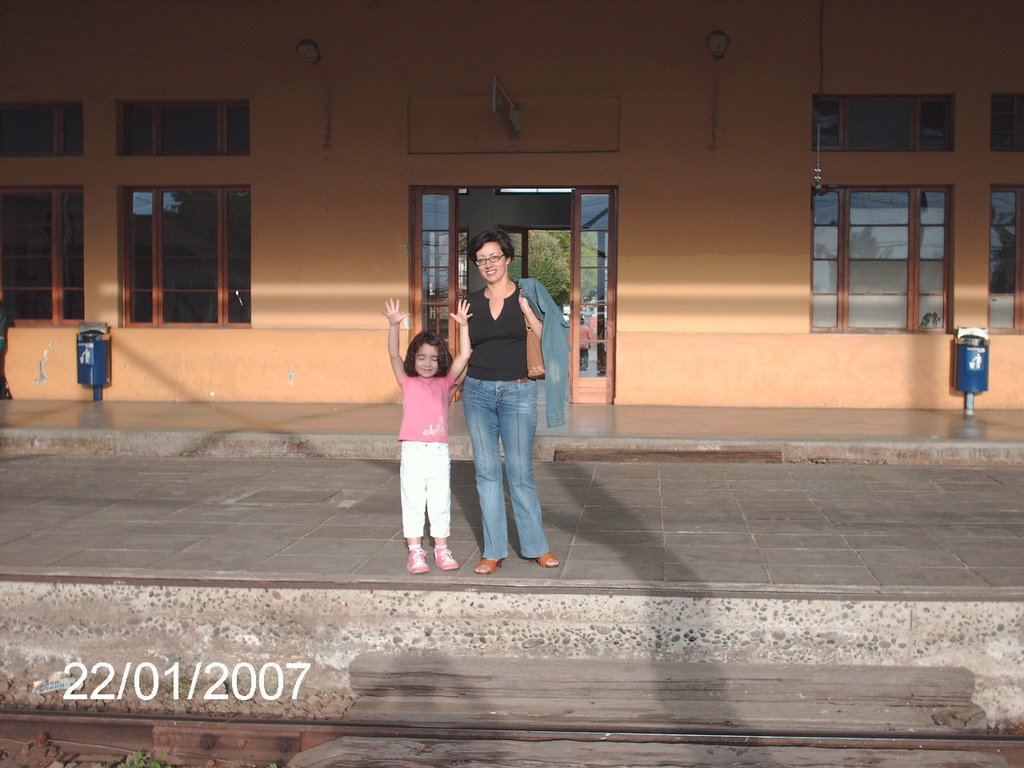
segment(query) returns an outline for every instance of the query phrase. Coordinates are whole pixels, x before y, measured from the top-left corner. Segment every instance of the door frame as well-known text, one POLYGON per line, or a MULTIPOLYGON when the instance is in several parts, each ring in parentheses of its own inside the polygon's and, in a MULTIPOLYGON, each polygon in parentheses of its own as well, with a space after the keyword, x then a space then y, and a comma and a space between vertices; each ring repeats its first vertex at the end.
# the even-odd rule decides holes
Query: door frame
MULTIPOLYGON (((618 188, 614 186, 589 186, 568 187, 572 189, 569 226, 570 236, 570 349, 569 380, 570 402, 613 404, 615 395, 615 359, 617 316, 616 304, 617 274, 617 244, 618 188), (608 195, 608 227, 605 231, 604 253, 606 260, 605 326, 591 349, 591 355, 597 355, 600 348, 603 352, 605 376, 579 376, 579 317, 582 309, 581 246, 583 233, 582 210, 583 196, 589 194, 608 195)), ((447 295, 448 311, 454 312, 458 300, 465 297, 468 256, 464 251, 464 230, 460 230, 458 215, 459 190, 460 186, 431 185, 410 187, 410 239, 409 258, 410 314, 413 335, 425 327, 425 308, 441 305, 424 299, 424 280, 423 197, 430 195, 446 196, 448 200, 448 232, 447 295)), ((457 344, 458 334, 454 332, 453 322, 449 318, 447 338, 453 346, 457 344)), ((501 187, 478 185, 472 188, 497 189, 501 187)), ((529 224, 517 225, 518 230, 530 230, 529 224)), ((528 277, 529 262, 528 258, 523 263, 528 277)), ((439 270, 437 265, 428 265, 428 269, 439 270)), ((528 235, 523 231, 524 243, 528 243, 528 235)))

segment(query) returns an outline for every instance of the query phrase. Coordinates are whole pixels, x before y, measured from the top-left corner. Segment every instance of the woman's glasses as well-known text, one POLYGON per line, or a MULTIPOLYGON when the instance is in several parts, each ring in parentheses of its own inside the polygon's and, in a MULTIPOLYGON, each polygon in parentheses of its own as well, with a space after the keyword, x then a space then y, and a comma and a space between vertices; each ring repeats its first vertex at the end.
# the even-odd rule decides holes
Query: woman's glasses
POLYGON ((505 257, 503 253, 499 253, 486 256, 478 257, 475 262, 479 266, 483 266, 496 263, 505 257))

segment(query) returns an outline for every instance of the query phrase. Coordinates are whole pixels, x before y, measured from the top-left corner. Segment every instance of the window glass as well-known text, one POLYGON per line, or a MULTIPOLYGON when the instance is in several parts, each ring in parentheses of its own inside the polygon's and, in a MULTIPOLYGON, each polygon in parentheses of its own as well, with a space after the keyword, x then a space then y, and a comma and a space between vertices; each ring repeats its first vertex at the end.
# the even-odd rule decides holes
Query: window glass
POLYGON ((838 255, 838 228, 833 226, 825 227, 819 227, 814 228, 814 259, 819 260, 832 259, 836 259, 838 255))
POLYGON ((948 135, 947 102, 943 100, 923 100, 920 104, 919 134, 918 141, 920 147, 927 148, 944 149, 951 145, 948 135))
POLYGON ((839 196, 836 192, 827 192, 825 193, 816 193, 814 196, 814 224, 819 225, 838 225, 839 196))
POLYGON ((604 240, 604 236, 602 232, 583 231, 581 235, 580 260, 582 268, 595 268, 605 263, 604 240))
POLYGON ((83 114, 81 106, 68 106, 63 108, 63 148, 62 153, 68 155, 82 155, 84 147, 83 114))
POLYGON ((217 216, 217 193, 210 191, 176 191, 163 193, 162 199, 163 219, 163 257, 211 256, 216 254, 218 225, 217 216))
POLYGON ((909 220, 908 210, 909 194, 905 192, 890 192, 857 191, 850 193, 850 221, 852 225, 891 224, 906 224, 909 220))
POLYGON ((83 195, 79 192, 65 192, 60 195, 61 214, 60 221, 60 254, 63 267, 62 283, 64 305, 63 310, 63 320, 84 320, 84 253, 83 230, 83 195))
POLYGON ((944 265, 940 262, 931 261, 920 263, 920 269, 919 288, 921 293, 933 294, 937 293, 941 294, 944 284, 944 265))
POLYGON ((849 148, 854 149, 909 149, 911 145, 911 136, 912 102, 907 99, 848 99, 849 119, 849 148))
POLYGON ((55 110, 51 107, 7 107, 0 110, 0 153, 7 155, 45 155, 54 154, 55 110))
POLYGON ((161 146, 162 152, 166 154, 215 154, 218 148, 217 107, 213 105, 195 105, 193 106, 164 106, 161 110, 162 125, 161 146))
POLYGON ((148 324, 153 322, 153 206, 154 192, 134 192, 131 196, 131 210, 128 239, 130 244, 129 292, 130 296, 129 316, 132 322, 148 324))
POLYGON ((945 230, 941 227, 930 227, 922 227, 920 231, 920 257, 924 260, 940 260, 944 258, 945 242, 945 230))
POLYGON ((581 209, 582 213, 581 230, 607 230, 609 221, 609 196, 605 194, 582 194, 581 199, 581 209))
POLYGON ((991 201, 992 219, 994 224, 1008 223, 1013 224, 1016 214, 1016 202, 1017 196, 1015 191, 994 191, 991 195, 991 201))
POLYGON ((2 242, 4 257, 16 257, 50 255, 52 248, 52 204, 50 195, 41 193, 33 194, 11 193, 3 195, 3 206, 0 212, 0 227, 2 227, 2 242))
POLYGON ((907 288, 907 264, 903 262, 871 261, 867 262, 851 262, 850 267, 850 293, 884 293, 905 292, 907 288))
POLYGON ((250 193, 246 191, 232 191, 227 193, 228 215, 227 227, 228 281, 228 290, 229 322, 238 323, 251 323, 251 298, 250 294, 251 278, 251 212, 250 193))
POLYGON ((1018 289, 1018 277, 1021 263, 1020 244, 1016 235, 1016 228, 1019 190, 993 190, 990 195, 991 215, 989 242, 989 326, 993 328, 1010 329, 1024 325, 1024 319, 1018 317, 1021 298, 1018 289))
POLYGON ((994 260, 990 262, 989 288, 991 293, 996 294, 1013 294, 1015 285, 1016 277, 1015 262, 1008 260, 994 260))
POLYGON ((999 295, 991 294, 989 302, 989 326, 992 328, 1009 329, 1013 328, 1014 322, 1014 297, 1012 294, 1008 295, 999 295))
POLYGON ((908 231, 906 227, 889 227, 877 226, 857 227, 851 226, 849 238, 849 257, 854 260, 861 259, 869 259, 904 260, 908 258, 908 231))
POLYGON ((940 329, 944 327, 943 308, 943 299, 942 295, 921 295, 919 298, 919 310, 920 317, 919 328, 935 328, 940 329))
POLYGON ((439 230, 448 231, 449 223, 449 198, 445 195, 424 195, 422 201, 422 217, 424 230, 439 230))
POLYGON ((227 108, 227 154, 249 154, 250 147, 249 142, 249 105, 234 105, 227 108))
POLYGON ((835 262, 823 261, 815 261, 813 265, 812 283, 814 292, 819 293, 836 293, 838 286, 838 266, 835 262))
POLYGON ((854 329, 888 329, 907 328, 907 296, 885 295, 858 295, 850 294, 849 299, 849 326, 854 329))
POLYGON ((129 154, 151 154, 155 150, 153 138, 154 128, 153 108, 149 106, 128 104, 124 108, 124 114, 126 138, 125 152, 129 154))
POLYGON ((922 191, 920 195, 920 215, 919 219, 921 224, 945 224, 945 193, 938 191, 922 191))
POLYGON ((822 329, 828 329, 837 327, 838 323, 838 297, 834 295, 815 295, 812 300, 812 327, 822 329))

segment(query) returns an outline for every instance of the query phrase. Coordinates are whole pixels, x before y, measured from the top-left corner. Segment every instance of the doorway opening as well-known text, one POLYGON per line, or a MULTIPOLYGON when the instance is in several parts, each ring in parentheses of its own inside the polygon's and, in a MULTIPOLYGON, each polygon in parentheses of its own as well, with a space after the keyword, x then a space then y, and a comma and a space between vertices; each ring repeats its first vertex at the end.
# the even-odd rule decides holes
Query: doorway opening
POLYGON ((472 234, 487 229, 502 228, 511 235, 517 254, 510 267, 510 276, 537 278, 561 306, 570 327, 570 400, 579 403, 614 403, 615 364, 616 190, 612 187, 417 187, 412 190, 412 221, 410 287, 414 331, 431 330, 451 341, 458 338, 449 315, 459 299, 484 285, 475 272, 468 269, 467 243, 472 234))

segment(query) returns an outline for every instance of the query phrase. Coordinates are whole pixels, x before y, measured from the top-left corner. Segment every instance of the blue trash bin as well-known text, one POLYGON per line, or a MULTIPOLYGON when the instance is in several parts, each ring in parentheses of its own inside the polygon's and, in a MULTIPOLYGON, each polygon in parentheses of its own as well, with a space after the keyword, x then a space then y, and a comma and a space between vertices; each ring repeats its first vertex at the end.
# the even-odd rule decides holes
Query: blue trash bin
POLYGON ((110 338, 107 332, 109 328, 103 323, 81 323, 77 339, 77 378, 79 384, 93 387, 93 401, 102 400, 102 387, 110 384, 110 338))
POLYGON ((960 327, 956 329, 955 342, 954 384, 955 389, 965 394, 965 410, 968 415, 973 414, 974 394, 989 391, 989 338, 987 329, 974 327, 960 327))
POLYGON ((988 392, 989 352, 988 329, 974 328, 958 328, 956 334, 956 345, 955 386, 957 390, 966 393, 988 392))

